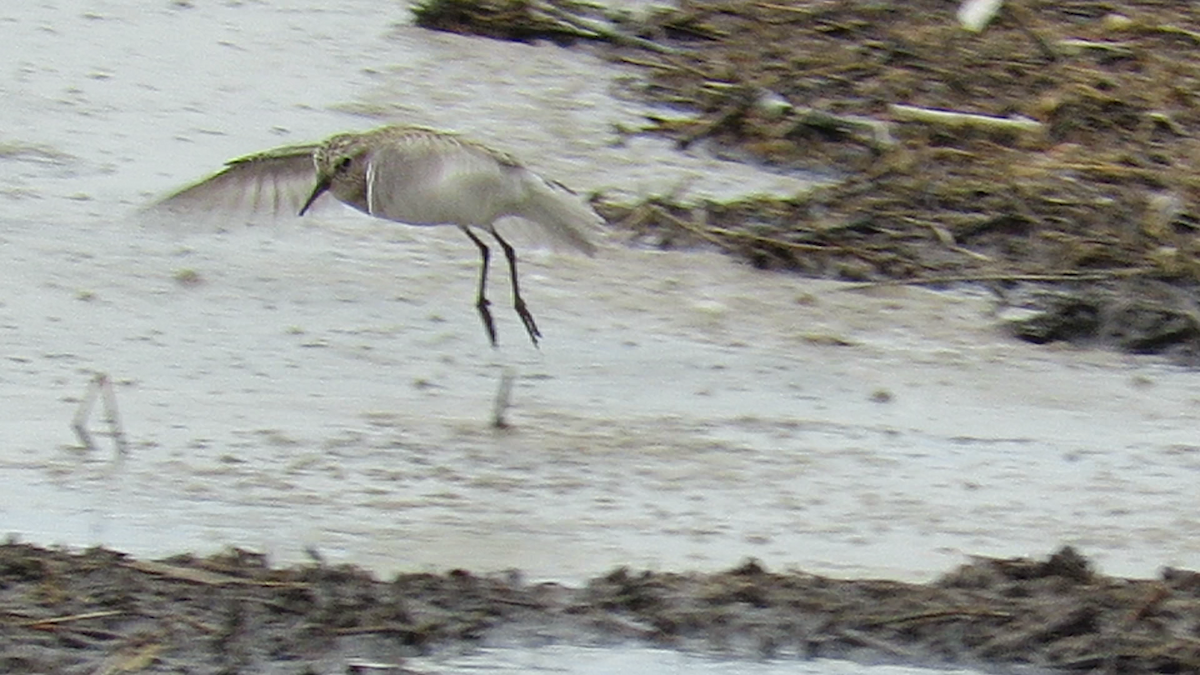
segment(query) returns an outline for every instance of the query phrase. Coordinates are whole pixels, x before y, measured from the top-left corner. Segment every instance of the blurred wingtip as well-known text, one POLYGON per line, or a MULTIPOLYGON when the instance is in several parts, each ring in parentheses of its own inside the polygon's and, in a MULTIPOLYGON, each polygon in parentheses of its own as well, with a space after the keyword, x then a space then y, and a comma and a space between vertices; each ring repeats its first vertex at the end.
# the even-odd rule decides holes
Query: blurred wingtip
MULTIPOLYGON (((183 230, 195 226, 202 230, 225 230, 250 225, 272 223, 282 219, 298 218, 300 209, 311 192, 314 173, 311 157, 312 145, 284 147, 231 160, 218 172, 159 197, 138 210, 135 216, 142 225, 183 230)), ((322 199, 313 206, 321 207, 330 200, 322 199)))

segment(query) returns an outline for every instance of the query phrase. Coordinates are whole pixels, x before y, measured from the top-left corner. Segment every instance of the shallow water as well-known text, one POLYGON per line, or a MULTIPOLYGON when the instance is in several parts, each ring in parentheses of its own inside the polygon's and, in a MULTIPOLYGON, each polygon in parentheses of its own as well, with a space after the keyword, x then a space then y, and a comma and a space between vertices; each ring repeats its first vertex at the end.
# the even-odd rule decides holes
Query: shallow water
POLYGON ((766 660, 756 661, 732 660, 659 649, 628 647, 591 648, 561 645, 534 649, 482 649, 469 655, 410 660, 406 665, 413 668, 434 670, 447 675, 478 673, 501 675, 512 673, 565 673, 575 675, 595 675, 615 673, 736 673, 743 675, 830 675, 854 674, 881 675, 916 675, 934 672, 949 675, 963 675, 976 671, 958 670, 929 670, 887 665, 870 666, 826 659, 804 660, 766 660))
POLYGON ((70 3, 25 3, 0 9, 2 61, 15 65, 0 82, 0 115, 0 348, 0 459, 9 489, 0 494, 2 528, 38 543, 104 544, 145 556, 237 545, 270 551, 276 562, 304 560, 306 548, 378 570, 520 567, 532 577, 577 581, 617 566, 715 570, 755 555, 771 568, 798 567, 824 574, 927 580, 972 555, 1041 555, 1064 543, 1075 544, 1107 573, 1151 577, 1160 565, 1200 567, 1200 526, 1191 492, 1200 469, 1200 384, 1192 374, 1152 360, 1013 343, 996 328, 989 297, 899 289, 855 292, 841 285, 757 272, 719 256, 609 248, 594 260, 523 249, 525 294, 547 337, 540 352, 529 346, 499 284, 492 289, 502 348, 490 350, 471 304, 476 263, 473 247, 454 231, 406 228, 336 211, 274 228, 191 235, 137 228, 129 214, 152 195, 203 176, 229 157, 391 119, 457 129, 521 157, 576 189, 635 195, 680 188, 701 196, 801 189, 801 181, 674 151, 652 138, 616 144, 612 125, 636 123, 640 110, 608 96, 619 72, 585 53, 428 33, 403 25, 403 11, 365 1, 131 5, 99 2, 85 14, 70 3), (111 374, 132 453, 123 461, 80 451, 68 425, 93 370, 111 374), (519 374, 507 432, 489 426, 498 379, 508 366, 519 374), (199 275, 199 285, 180 284, 180 273, 199 275))

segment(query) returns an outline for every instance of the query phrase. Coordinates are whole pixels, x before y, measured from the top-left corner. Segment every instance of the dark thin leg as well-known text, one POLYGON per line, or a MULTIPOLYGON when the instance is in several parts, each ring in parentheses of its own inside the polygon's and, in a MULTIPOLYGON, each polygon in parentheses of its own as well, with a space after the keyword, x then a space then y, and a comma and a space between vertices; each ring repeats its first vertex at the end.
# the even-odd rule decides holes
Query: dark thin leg
POLYGON ((515 251, 495 230, 490 230, 493 236, 502 247, 506 257, 510 271, 515 310, 520 317, 535 347, 538 347, 538 339, 541 335, 533 318, 520 295, 517 268, 517 263, 515 251))
POLYGON ((482 263, 479 282, 476 307, 481 317, 490 341, 494 348, 497 344, 496 333, 493 319, 489 307, 490 302, 486 298, 485 293, 490 257, 489 248, 471 231, 466 227, 462 227, 463 232, 475 243, 481 253, 482 263))

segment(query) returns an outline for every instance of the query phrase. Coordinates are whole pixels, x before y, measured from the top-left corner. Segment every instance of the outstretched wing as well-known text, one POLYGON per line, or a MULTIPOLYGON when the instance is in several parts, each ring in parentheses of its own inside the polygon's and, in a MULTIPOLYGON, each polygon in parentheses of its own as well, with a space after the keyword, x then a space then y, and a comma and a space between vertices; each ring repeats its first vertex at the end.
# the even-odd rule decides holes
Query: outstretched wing
POLYGON ((315 173, 312 156, 317 144, 306 144, 278 148, 232 160, 218 173, 183 188, 151 204, 142 213, 153 218, 188 218, 203 219, 238 217, 248 221, 265 216, 271 217, 296 216, 314 187, 315 173))

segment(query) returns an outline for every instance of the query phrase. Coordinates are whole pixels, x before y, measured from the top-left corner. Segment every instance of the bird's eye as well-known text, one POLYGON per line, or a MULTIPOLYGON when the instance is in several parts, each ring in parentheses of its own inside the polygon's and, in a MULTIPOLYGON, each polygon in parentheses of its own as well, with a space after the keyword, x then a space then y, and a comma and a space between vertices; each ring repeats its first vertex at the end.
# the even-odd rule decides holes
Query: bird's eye
POLYGON ((352 159, 349 155, 345 157, 341 158, 337 165, 337 169, 340 171, 344 171, 348 169, 352 163, 352 159))

